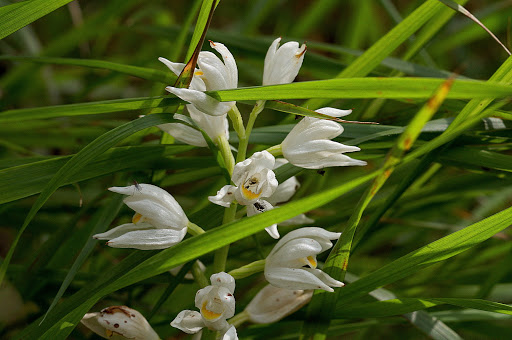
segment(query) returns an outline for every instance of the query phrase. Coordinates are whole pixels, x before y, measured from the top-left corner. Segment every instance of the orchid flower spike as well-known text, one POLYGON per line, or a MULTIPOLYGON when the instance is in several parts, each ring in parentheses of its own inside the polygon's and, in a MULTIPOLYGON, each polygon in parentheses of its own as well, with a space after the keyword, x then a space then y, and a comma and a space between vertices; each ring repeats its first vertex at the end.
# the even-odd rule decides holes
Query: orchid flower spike
MULTIPOLYGON (((170 86, 166 87, 167 91, 192 104, 198 110, 209 115, 216 116, 222 116, 226 114, 235 103, 234 101, 228 102, 221 102, 205 94, 204 91, 210 91, 236 88, 238 83, 238 72, 236 63, 234 57, 223 44, 216 42, 210 42, 210 46, 214 49, 221 55, 222 59, 219 59, 214 53, 204 51, 199 53, 198 60, 199 69, 194 74, 193 80, 189 89, 177 88, 170 86)), ((176 74, 182 70, 181 64, 173 63, 163 58, 158 59, 165 64, 176 74)))
POLYGON ((279 44, 282 38, 276 38, 268 49, 265 59, 263 79, 262 85, 270 85, 285 84, 293 82, 301 67, 306 49, 306 45, 302 44, 299 48, 299 42, 288 42, 279 47, 279 44))
MULTIPOLYGON (((325 167, 340 166, 351 166, 356 165, 363 166, 368 164, 364 161, 353 159, 342 153, 358 151, 361 149, 355 146, 348 146, 331 140, 339 135, 343 132, 343 128, 340 124, 333 121, 320 119, 309 117, 305 117, 294 127, 283 141, 281 145, 283 156, 292 164, 296 166, 308 169, 320 169, 325 167)), ((333 117, 340 117, 350 114, 353 110, 341 110, 327 107, 315 111, 333 117)))
POLYGON ((309 302, 313 294, 313 290, 292 290, 275 287, 271 285, 267 285, 254 297, 248 305, 245 310, 249 316, 249 320, 254 323, 271 323, 276 322, 293 313, 309 302))
POLYGON ((204 327, 227 334, 229 339, 236 339, 236 330, 231 330, 231 327, 226 320, 234 316, 235 310, 235 299, 233 295, 235 288, 235 281, 233 277, 225 272, 214 274, 210 277, 211 285, 199 290, 196 295, 195 300, 195 305, 200 311, 182 310, 171 323, 172 326, 181 330, 189 334, 194 334, 200 331, 204 327))
POLYGON ((330 232, 318 227, 308 227, 294 230, 290 232, 282 238, 278 242, 268 256, 265 265, 264 274, 268 282, 273 286, 293 290, 316 289, 321 289, 331 292, 335 291, 330 287, 342 287, 344 284, 332 278, 321 270, 316 269, 317 265, 316 255, 332 247, 330 240, 334 240, 339 238, 341 233, 330 232), (310 268, 303 267, 308 265, 310 268))
POLYGON ((88 313, 82 318, 81 323, 98 335, 106 339, 116 338, 119 339, 146 340, 159 340, 159 337, 142 314, 135 310, 125 306, 113 306, 104 309, 100 312, 88 313))
MULTIPOLYGON (((247 206, 247 215, 250 216, 264 212, 273 209, 272 204, 262 198, 271 197, 278 187, 278 182, 273 171, 275 163, 275 158, 267 151, 255 152, 251 157, 235 165, 232 176, 232 182, 236 185, 227 185, 223 187, 218 191, 216 196, 209 196, 208 199, 215 204, 227 207, 235 200, 240 204, 247 206)), ((266 228, 267 232, 274 238, 280 238, 275 225, 266 228)))
POLYGON ((186 236, 189 221, 178 202, 166 191, 156 186, 149 184, 137 184, 132 186, 122 187, 112 187, 108 190, 129 196, 123 202, 136 212, 132 219, 132 223, 123 224, 104 233, 94 235, 93 238, 101 240, 108 240, 107 245, 117 248, 133 248, 142 250, 165 249, 178 243, 186 236))

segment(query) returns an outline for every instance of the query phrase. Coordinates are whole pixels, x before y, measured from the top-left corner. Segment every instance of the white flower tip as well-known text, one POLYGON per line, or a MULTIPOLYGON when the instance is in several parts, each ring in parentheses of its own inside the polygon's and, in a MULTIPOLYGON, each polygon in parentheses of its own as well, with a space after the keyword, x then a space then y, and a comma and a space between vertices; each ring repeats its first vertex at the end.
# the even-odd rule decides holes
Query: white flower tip
POLYGON ((302 44, 300 48, 297 51, 295 55, 296 58, 300 58, 304 55, 307 50, 307 48, 306 44, 302 44))
POLYGON ((351 109, 347 110, 343 110, 335 108, 329 107, 325 107, 314 111, 315 112, 332 117, 336 117, 335 118, 346 116, 352 113, 353 110, 351 109))
POLYGON ((167 61, 167 59, 162 57, 158 57, 158 60, 163 63, 166 61, 167 61))
POLYGON ((177 91, 178 89, 176 88, 171 86, 167 86, 166 88, 165 86, 165 90, 173 94, 176 94, 174 93, 179 91, 177 91))

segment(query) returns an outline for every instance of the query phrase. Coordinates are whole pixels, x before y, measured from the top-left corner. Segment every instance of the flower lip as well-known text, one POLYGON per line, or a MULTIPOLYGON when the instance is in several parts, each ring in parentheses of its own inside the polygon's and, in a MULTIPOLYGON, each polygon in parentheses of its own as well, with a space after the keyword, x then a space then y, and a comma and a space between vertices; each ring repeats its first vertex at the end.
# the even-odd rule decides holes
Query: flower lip
POLYGON ((341 287, 344 283, 337 281, 317 268, 316 255, 326 250, 332 246, 331 240, 339 238, 340 234, 327 231, 321 228, 309 227, 294 230, 286 235, 277 243, 268 256, 265 265, 264 275, 269 283, 277 287, 295 290, 300 289, 322 289, 331 292, 334 290, 330 287, 341 287), (312 268, 304 268, 305 264, 312 268))

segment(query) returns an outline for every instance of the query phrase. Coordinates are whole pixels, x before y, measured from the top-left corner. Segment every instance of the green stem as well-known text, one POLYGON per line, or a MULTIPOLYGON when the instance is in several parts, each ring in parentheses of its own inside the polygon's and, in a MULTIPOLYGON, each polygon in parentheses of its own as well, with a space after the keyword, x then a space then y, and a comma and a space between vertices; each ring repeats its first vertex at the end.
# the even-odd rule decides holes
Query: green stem
POLYGON ((228 321, 230 325, 236 326, 234 327, 237 328, 244 323, 250 320, 250 316, 246 310, 243 311, 237 314, 228 321))
POLYGON ((229 143, 225 135, 223 134, 217 137, 217 145, 222 156, 225 164, 230 176, 231 176, 234 168, 235 162, 229 143))
POLYGON ((194 236, 196 236, 205 233, 205 231, 200 227, 193 223, 189 221, 188 225, 187 226, 187 232, 194 236))
POLYGON ((233 278, 238 279, 244 278, 254 274, 257 273, 264 271, 265 265, 266 260, 259 260, 253 262, 249 264, 233 270, 228 273, 229 274, 233 277, 233 278))
POLYGON ((202 288, 203 288, 209 285, 209 283, 203 271, 199 265, 198 261, 195 261, 192 267, 192 274, 197 284, 202 288))
POLYGON ((202 333, 201 339, 204 340, 216 340, 217 338, 217 331, 211 330, 207 328, 203 328, 202 333))
POLYGON ((272 155, 276 157, 276 156, 280 156, 284 153, 282 153, 282 148, 281 144, 279 144, 266 149, 266 151, 267 151, 272 154, 272 155))
POLYGON ((232 123, 233 127, 237 134, 239 138, 240 139, 245 138, 245 129, 241 115, 236 105, 234 105, 228 113, 228 115, 232 123))
POLYGON ((265 105, 265 101, 259 100, 254 107, 250 115, 245 132, 245 136, 240 139, 236 161, 237 163, 245 160, 249 138, 253 127, 258 115, 263 109, 265 105))
MULTIPOLYGON (((224 246, 224 247, 217 249, 214 255, 214 262, 213 264, 214 272, 217 273, 225 271, 228 253, 229 253, 229 245, 224 246)), ((224 224, 234 221, 237 208, 237 203, 232 203, 229 208, 226 208, 224 212, 223 223, 224 224)))

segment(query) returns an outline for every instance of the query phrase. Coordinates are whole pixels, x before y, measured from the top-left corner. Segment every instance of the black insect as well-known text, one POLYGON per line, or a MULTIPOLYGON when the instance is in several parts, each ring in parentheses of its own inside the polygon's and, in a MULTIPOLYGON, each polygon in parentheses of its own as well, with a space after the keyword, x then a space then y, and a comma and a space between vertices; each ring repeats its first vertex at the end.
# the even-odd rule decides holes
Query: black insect
POLYGON ((264 212, 266 210, 265 207, 265 206, 258 202, 256 202, 253 204, 256 209, 261 212, 264 212))

